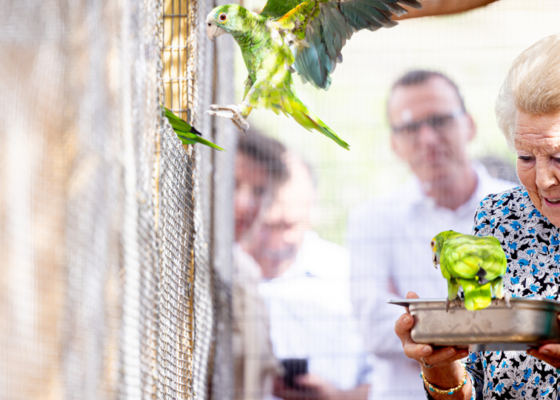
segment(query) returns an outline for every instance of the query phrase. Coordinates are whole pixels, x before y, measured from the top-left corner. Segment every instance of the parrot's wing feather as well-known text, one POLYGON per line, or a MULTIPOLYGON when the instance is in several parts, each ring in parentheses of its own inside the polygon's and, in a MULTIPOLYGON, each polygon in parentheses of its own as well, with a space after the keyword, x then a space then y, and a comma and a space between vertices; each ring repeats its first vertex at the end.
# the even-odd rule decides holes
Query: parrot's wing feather
POLYGON ((273 18, 279 18, 283 16, 296 7, 300 4, 306 0, 268 0, 264 8, 261 12, 260 15, 273 18))
POLYGON ((170 110, 162 106, 163 111, 164 109, 164 114, 168 120, 172 128, 177 135, 180 141, 184 144, 191 144, 200 143, 218 150, 225 151, 224 149, 209 141, 201 137, 203 135, 192 126, 182 119, 176 115, 170 110))
POLYGON ((200 136, 203 135, 185 121, 176 115, 171 111, 163 106, 165 115, 172 126, 174 130, 179 130, 187 132, 191 132, 200 136))
POLYGON ((296 44, 293 48, 295 59, 294 67, 303 78, 319 88, 328 89, 331 82, 330 74, 335 70, 336 63, 342 61, 341 51, 345 44, 355 31, 366 29, 374 31, 382 27, 391 27, 398 24, 391 19, 393 15, 402 15, 408 11, 400 5, 418 8, 422 7, 417 0, 364 0, 330 1, 313 0, 303 1, 290 0, 286 1, 274 0, 269 0, 261 14, 276 20, 281 29, 291 31, 301 42, 296 44), (280 16, 282 11, 286 12, 280 16))
POLYGON ((180 141, 184 144, 191 144, 200 143, 213 148, 222 151, 226 150, 210 141, 207 140, 197 135, 187 132, 180 131, 175 129, 174 130, 178 137, 180 141))

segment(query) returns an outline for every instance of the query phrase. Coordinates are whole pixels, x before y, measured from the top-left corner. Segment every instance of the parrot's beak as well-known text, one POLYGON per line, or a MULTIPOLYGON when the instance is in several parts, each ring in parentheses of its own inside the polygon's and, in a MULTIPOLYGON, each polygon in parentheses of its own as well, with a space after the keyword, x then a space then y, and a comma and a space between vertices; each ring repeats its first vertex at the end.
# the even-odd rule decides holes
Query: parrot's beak
POLYGON ((218 26, 214 23, 211 21, 207 21, 206 32, 208 37, 212 42, 214 38, 219 36, 225 33, 225 30, 218 26))
POLYGON ((437 253, 435 252, 433 252, 433 261, 432 259, 435 268, 437 269, 438 267, 439 261, 437 255, 437 253))

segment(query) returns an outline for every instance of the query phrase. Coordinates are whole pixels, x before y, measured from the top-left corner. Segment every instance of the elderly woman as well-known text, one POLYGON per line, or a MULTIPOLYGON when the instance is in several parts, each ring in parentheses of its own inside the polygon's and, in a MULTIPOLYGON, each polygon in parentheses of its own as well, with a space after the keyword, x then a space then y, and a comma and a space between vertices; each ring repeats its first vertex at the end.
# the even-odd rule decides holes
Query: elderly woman
MULTIPOLYGON (((474 234, 482 236, 492 235, 499 239, 508 258, 508 271, 504 280, 505 287, 513 296, 522 297, 536 296, 558 300, 560 284, 560 35, 554 35, 541 40, 521 54, 514 62, 500 93, 496 108, 498 121, 510 147, 518 153, 517 172, 523 186, 498 194, 490 195, 482 201, 475 215, 474 234)), ((452 347, 439 349, 413 342, 410 334, 414 321, 410 314, 404 314, 396 322, 395 331, 401 339, 406 356, 421 362, 425 388, 428 398, 441 399, 515 399, 529 398, 557 399, 560 395, 560 344, 550 344, 525 352, 489 352, 468 354, 465 350, 452 347), (465 368, 458 360, 469 355, 465 368)), ((413 292, 406 297, 417 297, 413 292)))

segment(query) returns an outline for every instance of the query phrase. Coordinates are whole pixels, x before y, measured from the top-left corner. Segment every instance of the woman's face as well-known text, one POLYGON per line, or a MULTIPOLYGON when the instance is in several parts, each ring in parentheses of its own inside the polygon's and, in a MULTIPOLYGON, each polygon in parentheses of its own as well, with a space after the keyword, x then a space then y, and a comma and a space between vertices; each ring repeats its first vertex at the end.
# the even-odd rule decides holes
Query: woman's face
POLYGON ((517 170, 520 181, 527 189, 530 197, 538 210, 555 226, 560 227, 560 113, 547 115, 535 115, 517 111, 515 145, 518 157, 517 164, 517 170))

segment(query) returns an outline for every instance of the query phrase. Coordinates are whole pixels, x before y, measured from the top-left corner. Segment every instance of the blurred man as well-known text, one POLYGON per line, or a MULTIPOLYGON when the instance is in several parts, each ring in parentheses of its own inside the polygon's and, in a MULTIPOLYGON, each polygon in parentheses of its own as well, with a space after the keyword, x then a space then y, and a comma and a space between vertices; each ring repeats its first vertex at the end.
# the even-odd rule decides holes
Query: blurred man
POLYGON ((241 242, 253 224, 263 204, 271 198, 273 190, 287 178, 288 174, 284 160, 286 149, 284 145, 274 139, 266 136, 253 129, 239 138, 235 164, 235 190, 234 194, 235 236, 236 242, 241 242))
POLYGON ((297 376, 295 388, 286 386, 281 378, 276 381, 275 396, 287 399, 367 399, 369 370, 352 314, 349 289, 349 259, 347 251, 340 246, 322 239, 311 228, 310 216, 315 197, 315 190, 310 169, 298 158, 292 156, 288 159, 289 179, 277 190, 271 205, 263 215, 250 248, 250 252, 262 269, 264 279, 258 287, 270 313, 271 335, 274 353, 280 359, 307 359, 308 374, 297 376))
POLYGON ((287 178, 287 169, 282 159, 285 154, 285 148, 282 144, 255 131, 251 131, 240 137, 235 165, 235 184, 234 199, 235 221, 235 237, 236 243, 233 250, 234 268, 233 291, 233 333, 234 377, 235 399, 246 400, 255 400, 268 398, 271 393, 274 380, 281 372, 278 362, 273 355, 269 334, 268 316, 262 299, 258 293, 258 284, 261 279, 260 269, 251 256, 242 250, 242 244, 264 205, 271 199, 275 188, 287 178))
POLYGON ((351 213, 348 226, 348 237, 352 258, 352 299, 366 349, 375 356, 371 398, 396 399, 425 399, 425 394, 418 384, 420 368, 404 356, 399 339, 394 333, 394 322, 403 311, 401 307, 387 304, 390 298, 405 298, 407 291, 413 290, 422 298, 444 298, 448 295, 446 283, 439 270, 434 269, 431 259, 430 241, 438 232, 451 229, 463 233, 471 233, 475 208, 487 194, 500 192, 514 186, 512 183, 491 178, 482 165, 471 162, 467 154, 467 145, 476 135, 476 125, 468 113, 457 87, 448 77, 436 72, 418 70, 407 73, 394 84, 388 100, 388 117, 392 132, 391 141, 394 152, 409 166, 413 176, 405 185, 384 196, 363 204, 351 213))

